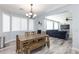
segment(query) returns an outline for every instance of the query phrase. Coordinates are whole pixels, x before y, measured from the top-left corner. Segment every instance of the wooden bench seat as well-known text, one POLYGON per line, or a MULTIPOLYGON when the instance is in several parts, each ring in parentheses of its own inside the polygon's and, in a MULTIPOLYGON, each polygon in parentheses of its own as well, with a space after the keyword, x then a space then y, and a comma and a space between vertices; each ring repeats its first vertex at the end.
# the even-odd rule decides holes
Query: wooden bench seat
POLYGON ((30 43, 32 44, 28 45, 28 49, 26 45, 25 49, 27 50, 25 51, 29 53, 33 50, 43 46, 46 44, 44 41, 41 41, 39 42, 30 43))

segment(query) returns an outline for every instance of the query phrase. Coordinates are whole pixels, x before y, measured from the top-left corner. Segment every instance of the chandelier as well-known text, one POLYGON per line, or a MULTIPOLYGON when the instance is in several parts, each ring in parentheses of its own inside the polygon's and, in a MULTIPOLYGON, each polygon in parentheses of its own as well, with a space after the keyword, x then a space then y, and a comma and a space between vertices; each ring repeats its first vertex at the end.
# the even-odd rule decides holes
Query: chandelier
POLYGON ((34 14, 33 10, 32 6, 33 8, 33 4, 30 4, 31 9, 29 13, 26 13, 26 16, 29 18, 34 18, 38 15, 34 14))

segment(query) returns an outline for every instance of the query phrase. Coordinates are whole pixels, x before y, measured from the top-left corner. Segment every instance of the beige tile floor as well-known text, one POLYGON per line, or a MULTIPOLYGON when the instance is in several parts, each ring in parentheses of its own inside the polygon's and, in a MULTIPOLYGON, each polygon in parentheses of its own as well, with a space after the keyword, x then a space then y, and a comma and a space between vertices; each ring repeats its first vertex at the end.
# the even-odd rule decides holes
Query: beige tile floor
MULTIPOLYGON (((50 48, 49 48, 46 46, 42 48, 37 49, 31 52, 31 54, 78 54, 79 52, 77 51, 72 50, 72 40, 66 40, 55 38, 50 37, 50 48)), ((5 48, 0 49, 0 54, 16 54, 16 44, 14 40, 13 42, 7 43, 5 48)))

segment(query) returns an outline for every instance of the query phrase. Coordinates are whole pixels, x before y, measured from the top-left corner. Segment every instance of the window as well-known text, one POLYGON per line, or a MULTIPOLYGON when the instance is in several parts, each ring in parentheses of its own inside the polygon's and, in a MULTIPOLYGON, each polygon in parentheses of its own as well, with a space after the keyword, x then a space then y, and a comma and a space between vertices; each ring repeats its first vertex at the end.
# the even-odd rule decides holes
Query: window
POLYGON ((22 17, 21 22, 21 30, 23 31, 27 31, 27 19, 23 19, 22 17))
POLYGON ((34 31, 34 20, 30 19, 29 22, 29 31, 34 31))
POLYGON ((59 29, 59 23, 58 22, 54 22, 54 29, 57 30, 59 29))
POLYGON ((3 14, 3 32, 10 32, 10 16, 6 14, 3 14))
POLYGON ((20 31, 20 23, 21 21, 19 17, 12 17, 12 31, 20 31))
POLYGON ((53 21, 47 20, 47 30, 49 30, 53 29, 53 21))

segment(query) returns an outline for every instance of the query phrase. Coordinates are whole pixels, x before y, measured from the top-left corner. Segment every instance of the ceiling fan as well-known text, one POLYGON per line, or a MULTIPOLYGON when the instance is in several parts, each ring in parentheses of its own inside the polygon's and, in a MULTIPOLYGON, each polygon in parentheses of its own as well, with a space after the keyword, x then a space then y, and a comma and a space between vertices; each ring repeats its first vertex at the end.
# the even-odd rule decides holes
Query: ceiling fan
POLYGON ((66 21, 72 20, 72 18, 70 18, 66 17, 66 21))

